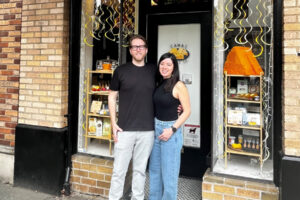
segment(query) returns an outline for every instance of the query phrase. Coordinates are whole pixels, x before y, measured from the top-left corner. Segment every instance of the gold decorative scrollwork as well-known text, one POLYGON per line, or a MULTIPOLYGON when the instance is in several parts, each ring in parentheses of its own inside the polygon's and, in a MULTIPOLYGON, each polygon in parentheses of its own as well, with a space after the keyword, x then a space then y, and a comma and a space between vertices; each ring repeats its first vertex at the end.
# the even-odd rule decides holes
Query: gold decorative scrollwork
POLYGON ((220 0, 218 6, 215 7, 214 24, 214 35, 215 43, 214 48, 218 48, 219 51, 225 51, 237 45, 240 46, 245 46, 249 47, 249 51, 253 50, 255 57, 259 57, 263 54, 265 46, 266 45, 270 46, 271 44, 267 41, 270 36, 271 28, 268 21, 271 16, 271 2, 268 0, 263 1, 261 0, 220 0), (255 50, 252 49, 255 45, 255 50), (220 4, 225 6, 220 6, 220 4))
MULTIPOLYGON (((120 4, 120 0, 96 0, 95 5, 95 10, 93 15, 89 15, 86 11, 86 17, 87 21, 84 26, 88 33, 88 36, 94 39, 99 40, 104 37, 114 42, 118 43, 120 39, 119 30, 120 28, 121 6, 123 7, 123 19, 122 30, 121 30, 124 42, 122 42, 126 47, 128 37, 134 33, 135 9, 135 0, 124 0, 123 5, 120 4)), ((84 39, 84 43, 90 47, 94 46, 88 40, 87 35, 84 39)))

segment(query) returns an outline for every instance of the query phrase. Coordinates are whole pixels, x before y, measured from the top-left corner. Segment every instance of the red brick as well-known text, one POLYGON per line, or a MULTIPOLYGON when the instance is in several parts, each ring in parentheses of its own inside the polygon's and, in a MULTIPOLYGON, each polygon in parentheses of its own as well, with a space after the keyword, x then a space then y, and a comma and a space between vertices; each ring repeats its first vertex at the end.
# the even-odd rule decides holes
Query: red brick
POLYGON ((14 49, 16 53, 20 53, 21 49, 20 47, 15 47, 14 49))
POLYGON ((4 128, 0 128, 0 133, 11 134, 13 130, 11 129, 4 128))
POLYGON ((0 31, 0 37, 7 37, 9 33, 7 32, 9 31, 0 31))
POLYGON ((8 93, 15 93, 15 94, 19 93, 19 89, 15 89, 9 88, 7 90, 8 93))
POLYGON ((6 80, 11 81, 18 82, 19 81, 19 77, 8 77, 8 79, 6 80))
POLYGON ((11 117, 0 116, 0 121, 5 121, 10 122, 11 121, 11 117))
POLYGON ((20 25, 21 24, 21 20, 13 20, 8 23, 11 25, 20 25))
MULTIPOLYGON (((5 111, 4 110, 0 110, 0 115, 5 115, 5 111)), ((3 100, 5 101, 4 98, 3 100)))
POLYGON ((14 64, 20 64, 20 59, 15 59, 14 62, 14 64))
POLYGON ((0 72, 2 73, 0 74, 5 75, 13 75, 13 71, 10 71, 4 70, 0 72))
POLYGON ((0 58, 7 58, 7 54, 0 54, 0 58))
POLYGON ((17 2, 16 7, 18 8, 22 8, 22 2, 17 2))
POLYGON ((18 110, 18 105, 12 105, 12 110, 18 110))
POLYGON ((4 98, 7 99, 5 98, 10 99, 12 98, 12 95, 10 94, 0 94, 0 98, 4 98))
MULTIPOLYGON (((5 99, 0 99, 0 103, 2 104, 5 103, 5 99)), ((1 114, 1 113, 0 112, 0 114, 1 114)))
POLYGON ((4 20, 15 19, 15 15, 5 14, 4 16, 4 20))
POLYGON ((15 128, 17 124, 18 123, 5 123, 5 127, 10 128, 15 128))
POLYGON ((0 69, 7 69, 7 66, 5 65, 0 65, 0 69))
POLYGON ((8 47, 8 43, 0 43, 0 47, 8 47))
POLYGON ((4 139, 4 134, 0 134, 0 139, 4 139))
POLYGON ((20 42, 21 41, 21 37, 20 36, 16 36, 15 39, 16 42, 20 42))
POLYGON ((8 145, 10 145, 10 141, 2 140, 0 140, 0 145, 10 146, 8 145))

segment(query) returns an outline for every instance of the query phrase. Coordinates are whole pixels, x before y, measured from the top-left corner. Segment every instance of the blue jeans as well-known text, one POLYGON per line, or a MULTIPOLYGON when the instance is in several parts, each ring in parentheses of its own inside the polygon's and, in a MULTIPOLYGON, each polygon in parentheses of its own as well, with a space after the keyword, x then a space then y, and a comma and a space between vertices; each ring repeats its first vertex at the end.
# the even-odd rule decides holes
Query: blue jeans
POLYGON ((173 125, 175 121, 161 121, 155 118, 155 134, 154 145, 151 153, 150 160, 149 169, 150 185, 149 200, 177 200, 177 192, 179 172, 180 168, 181 150, 183 143, 183 137, 180 128, 170 137, 168 141, 163 141, 158 138, 165 128, 169 128, 173 125))

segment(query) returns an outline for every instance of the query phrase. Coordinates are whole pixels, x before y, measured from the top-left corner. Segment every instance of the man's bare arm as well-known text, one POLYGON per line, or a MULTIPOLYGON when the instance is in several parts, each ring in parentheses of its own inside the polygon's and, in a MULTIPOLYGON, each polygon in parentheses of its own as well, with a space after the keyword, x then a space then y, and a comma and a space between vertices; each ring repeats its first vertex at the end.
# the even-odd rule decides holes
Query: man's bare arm
POLYGON ((109 91, 108 101, 110 116, 112 126, 113 130, 113 137, 115 142, 119 141, 117 135, 118 131, 122 131, 122 129, 117 125, 116 120, 116 102, 118 94, 118 91, 109 91))

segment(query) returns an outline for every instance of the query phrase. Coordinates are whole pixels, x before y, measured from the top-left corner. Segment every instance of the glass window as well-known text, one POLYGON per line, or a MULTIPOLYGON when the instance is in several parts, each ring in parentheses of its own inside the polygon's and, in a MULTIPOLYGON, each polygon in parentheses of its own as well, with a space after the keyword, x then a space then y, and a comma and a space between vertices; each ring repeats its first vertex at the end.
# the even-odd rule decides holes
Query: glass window
POLYGON ((250 1, 246 0, 214 0, 213 55, 213 149, 213 163, 212 170, 217 173, 258 179, 265 180, 273 180, 273 134, 272 127, 273 105, 273 89, 272 85, 273 79, 273 66, 272 21, 273 17, 272 13, 273 7, 271 0, 254 0, 250 1))
POLYGON ((136 16, 134 0, 124 0, 122 5, 119 0, 87 0, 82 2, 81 31, 80 64, 79 108, 78 131, 78 152, 110 157, 113 155, 113 142, 111 136, 111 129, 108 108, 108 90, 113 71, 117 67, 119 63, 123 63, 122 56, 126 59, 126 49, 128 45, 128 39, 135 31, 135 22, 136 16), (121 17, 121 6, 123 9, 123 14, 121 17))

